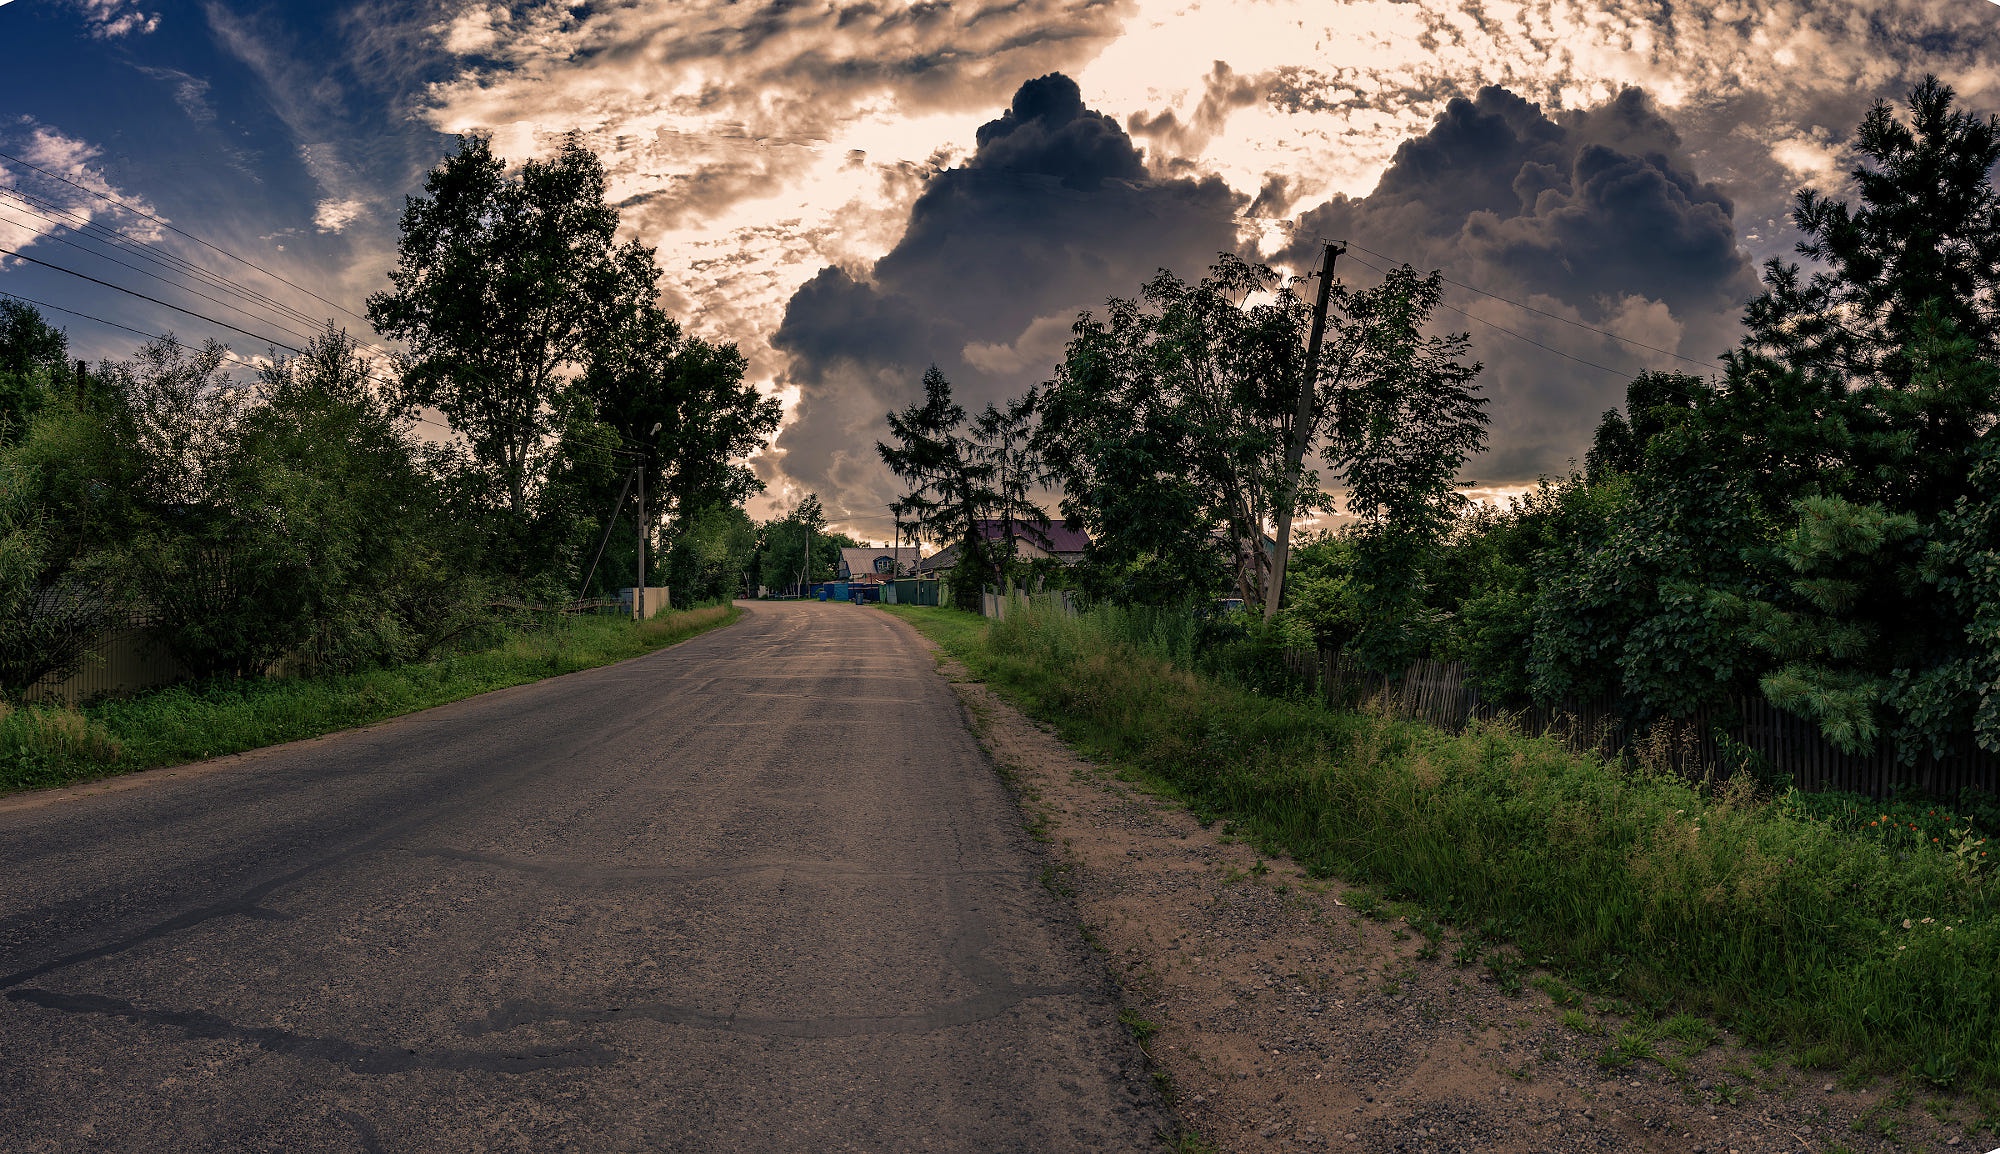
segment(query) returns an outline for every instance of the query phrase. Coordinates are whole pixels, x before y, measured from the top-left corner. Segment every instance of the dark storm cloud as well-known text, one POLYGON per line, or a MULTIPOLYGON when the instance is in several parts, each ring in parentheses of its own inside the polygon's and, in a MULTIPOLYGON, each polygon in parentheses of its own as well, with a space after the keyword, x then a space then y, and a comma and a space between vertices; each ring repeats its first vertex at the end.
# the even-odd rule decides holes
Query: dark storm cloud
MULTIPOLYGON (((1108 295, 1130 295, 1161 266, 1196 276, 1222 251, 1236 248, 1234 217, 1243 200, 1218 180, 1164 179, 1147 175, 1142 155, 1116 121, 1085 106, 1073 80, 1053 73, 1021 85, 1007 111, 978 130, 978 150, 966 164, 937 174, 914 204, 904 238, 861 281, 838 269, 824 269, 792 297, 773 345, 791 359, 787 379, 802 390, 796 416, 779 437, 785 475, 822 495, 832 509, 874 514, 897 492, 873 452, 884 414, 917 398, 925 366, 939 364, 970 411, 1014 395, 1049 376, 1078 311, 1099 306, 1108 295)), ((856 522, 863 532, 882 532, 869 522, 856 522)))
MULTIPOLYGON (((1315 264, 1314 235, 1353 241, 1348 278, 1371 283, 1378 253, 1565 317, 1708 364, 1734 340, 1742 305, 1756 289, 1753 268, 1737 244, 1733 204, 1720 188, 1699 178, 1674 128, 1643 93, 1630 88, 1599 108, 1550 114, 1512 93, 1489 86, 1471 99, 1453 99, 1427 134, 1404 144, 1370 196, 1335 199, 1305 215, 1289 260, 1315 264)), ((1471 332, 1493 402, 1492 451, 1473 466, 1477 480, 1506 484, 1561 470, 1584 450, 1600 412, 1622 403, 1625 375, 1649 368, 1701 368, 1459 289, 1447 299, 1470 313, 1617 374, 1569 360, 1460 314, 1442 313, 1442 324, 1471 332)))

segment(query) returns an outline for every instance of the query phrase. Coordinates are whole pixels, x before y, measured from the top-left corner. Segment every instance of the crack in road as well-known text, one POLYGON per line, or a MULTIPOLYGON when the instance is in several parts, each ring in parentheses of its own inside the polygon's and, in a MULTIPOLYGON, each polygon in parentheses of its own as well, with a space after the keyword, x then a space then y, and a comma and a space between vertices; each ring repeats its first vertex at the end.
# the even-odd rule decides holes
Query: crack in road
POLYGON ((7 999, 67 1014, 111 1017, 143 1025, 178 1029, 190 1038, 233 1041, 253 1045, 270 1053, 330 1062, 358 1074, 389 1074, 418 1069, 526 1074, 540 1070, 606 1066, 620 1060, 622 1056, 596 1045, 503 1052, 441 1049, 425 1050, 364 1045, 343 1039, 302 1034, 277 1027, 244 1026, 207 1011, 180 1011, 143 1008, 128 1000, 97 994, 66 994, 30 987, 7 991, 7 999))

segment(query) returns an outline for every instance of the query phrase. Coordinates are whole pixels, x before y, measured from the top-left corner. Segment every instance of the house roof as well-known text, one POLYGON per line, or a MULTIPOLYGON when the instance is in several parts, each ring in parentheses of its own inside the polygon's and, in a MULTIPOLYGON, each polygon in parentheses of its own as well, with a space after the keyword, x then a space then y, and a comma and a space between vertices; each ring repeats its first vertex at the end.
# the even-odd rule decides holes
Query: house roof
MULTIPOLYGON (((1042 522, 1038 524, 1017 519, 1013 524, 1014 535, 1020 544, 1034 550, 1074 563, 1089 546, 1089 536, 1082 531, 1070 529, 1060 523, 1042 522)), ((963 542, 953 542, 922 562, 918 569, 928 572, 947 570, 955 565, 963 547, 963 542)), ((1006 533, 1006 522, 999 519, 982 519, 976 523, 981 538, 988 541, 1004 540, 1006 533)))
MULTIPOLYGON (((1018 519, 1013 522, 1014 536, 1051 553, 1081 553, 1087 549, 1090 542, 1087 534, 1081 530, 1069 528, 1063 523, 1044 520, 1039 523, 1018 519)), ((1005 539, 1007 522, 1001 519, 982 519, 976 523, 983 539, 990 541, 1005 539)))
POLYGON ((842 564, 846 566, 850 575, 857 578, 876 575, 875 563, 878 558, 891 558, 895 560, 898 573, 907 574, 914 571, 921 559, 921 548, 916 546, 887 547, 865 547, 843 547, 840 551, 842 564))

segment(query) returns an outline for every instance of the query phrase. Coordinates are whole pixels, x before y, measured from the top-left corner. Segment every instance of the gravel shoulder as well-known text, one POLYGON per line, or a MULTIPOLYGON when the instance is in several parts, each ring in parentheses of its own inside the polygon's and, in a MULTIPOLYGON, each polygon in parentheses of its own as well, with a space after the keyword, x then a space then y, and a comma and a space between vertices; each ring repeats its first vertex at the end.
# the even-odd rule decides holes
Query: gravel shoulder
POLYGON ((1232 1151, 1676 1151, 1701 1153, 1986 1150, 1970 1130, 1994 1105, 1901 1092, 1888 1083, 1854 1086, 1825 1071, 1800 1071, 1719 1033, 1706 1042, 1657 1034, 1647 1043, 1657 1056, 1610 1069, 1598 1058, 1630 1025, 1616 1011, 1523 970, 1519 986, 1475 963, 1455 932, 1432 942, 1409 921, 1343 882, 1314 882, 1289 860, 1265 860, 1221 823, 1205 828, 1180 805, 1086 760, 940 654, 940 669, 963 701, 985 748, 1017 793, 1030 829, 1053 848, 1051 887, 1070 897, 1093 945, 1124 991, 1124 1020, 1140 1039, 1185 1128, 1184 1148, 1232 1151))

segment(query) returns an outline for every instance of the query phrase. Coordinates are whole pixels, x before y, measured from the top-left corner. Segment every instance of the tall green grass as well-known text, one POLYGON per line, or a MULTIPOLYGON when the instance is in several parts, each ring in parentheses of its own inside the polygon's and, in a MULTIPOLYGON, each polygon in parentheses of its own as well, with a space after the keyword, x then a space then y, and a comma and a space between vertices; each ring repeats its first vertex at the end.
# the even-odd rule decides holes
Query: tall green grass
POLYGON ((940 635, 940 641, 986 679, 1091 755, 1144 776, 1201 812, 1227 816, 1270 851, 1287 853, 1319 876, 1337 874, 1422 905, 1491 945, 1506 942, 1570 981, 1655 1011, 1711 1013, 1757 1043, 1788 1045, 1802 1064, 1906 1072, 1940 1085, 2000 1085, 2000 884, 1982 831, 1950 811, 1904 822, 1790 795, 1760 795, 1752 782, 1705 786, 1641 764, 1637 771, 1496 725, 1456 735, 1378 715, 1331 711, 1312 701, 1264 696, 1188 668, 1202 659, 1154 616, 1104 609, 1073 619, 1017 606, 1004 623, 940 635))
POLYGON ((52 787, 108 775, 201 759, 319 735, 408 713, 490 691, 635 657, 736 620, 741 611, 732 605, 720 605, 664 614, 641 624, 615 617, 577 617, 548 628, 511 634, 495 646, 427 663, 325 677, 228 681, 174 686, 128 698, 103 701, 80 709, 0 704, 0 792, 52 787))

